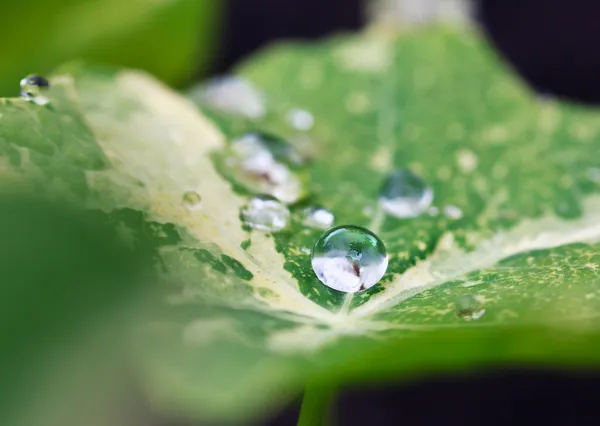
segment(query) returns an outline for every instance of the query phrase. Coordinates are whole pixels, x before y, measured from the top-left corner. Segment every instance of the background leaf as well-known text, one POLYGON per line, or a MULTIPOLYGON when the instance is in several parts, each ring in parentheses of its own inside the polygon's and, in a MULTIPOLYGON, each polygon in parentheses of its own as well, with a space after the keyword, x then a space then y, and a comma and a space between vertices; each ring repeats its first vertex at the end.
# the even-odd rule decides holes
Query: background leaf
POLYGON ((188 103, 144 75, 130 71, 65 69, 54 80, 50 108, 12 99, 3 101, 0 134, 7 176, 24 174, 54 188, 63 197, 83 200, 89 208, 106 212, 130 246, 147 251, 155 260, 155 273, 163 285, 163 297, 153 306, 136 342, 139 372, 149 397, 162 408, 205 417, 246 419, 293 396, 305 384, 334 386, 349 380, 372 380, 449 369, 471 368, 488 363, 531 363, 576 366, 597 363, 599 355, 597 313, 599 308, 596 248, 600 233, 598 211, 599 126, 595 111, 536 97, 506 70, 471 29, 430 28, 400 35, 378 32, 336 38, 322 44, 276 46, 238 69, 265 92, 269 114, 257 123, 203 109, 220 130, 188 103), (310 202, 322 204, 336 215, 336 223, 364 225, 381 235, 390 255, 390 265, 382 283, 352 298, 324 287, 314 276, 307 251, 322 232, 304 227, 299 218, 303 205, 292 206, 291 228, 272 236, 246 230, 238 217, 248 195, 219 174, 213 159, 232 137, 256 128, 280 134, 314 154, 306 169, 310 202), (377 206, 379 186, 393 167, 408 167, 423 175, 434 189, 437 208, 452 206, 461 215, 427 214, 407 221, 386 217, 377 206), (456 299, 466 294, 482 299, 486 312, 479 320, 467 321, 457 315, 456 299), (286 120, 288 110, 298 107, 308 109, 316 119, 314 129, 300 135, 286 120), (192 190, 202 198, 198 209, 186 209, 184 195, 192 190))
POLYGON ((218 10, 220 3, 214 0, 137 1, 101 0, 26 0, 17 2, 4 2, 0 7, 0 48, 3 53, 3 65, 0 71, 0 94, 7 96, 18 95, 18 81, 29 73, 47 73, 63 62, 78 58, 97 62, 142 68, 173 84, 185 83, 199 66, 207 66, 219 18, 218 10))

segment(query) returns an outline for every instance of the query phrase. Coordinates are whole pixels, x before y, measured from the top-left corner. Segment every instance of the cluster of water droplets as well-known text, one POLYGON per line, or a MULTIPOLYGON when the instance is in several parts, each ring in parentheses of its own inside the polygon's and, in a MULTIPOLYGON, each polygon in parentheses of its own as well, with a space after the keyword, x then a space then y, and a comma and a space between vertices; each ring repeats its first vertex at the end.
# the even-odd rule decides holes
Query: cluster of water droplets
MULTIPOLYGON (((279 232, 287 227, 290 216, 289 204, 295 203, 304 195, 305 183, 299 170, 305 161, 291 144, 279 137, 261 132, 256 132, 243 135, 233 140, 227 150, 223 164, 230 171, 236 182, 255 194, 241 210, 241 219, 251 229, 267 232, 279 232)), ((335 219, 334 214, 321 206, 311 206, 302 210, 302 224, 307 227, 326 231, 317 241, 310 253, 313 270, 320 281, 327 286, 339 291, 352 293, 368 289, 379 282, 387 270, 388 258, 385 246, 381 239, 368 229, 351 225, 332 227, 335 219)), ((192 99, 219 111, 257 121, 264 117, 267 111, 265 96, 249 82, 237 77, 220 77, 212 80, 191 92, 192 99)), ((380 191, 379 204, 384 212, 397 218, 411 218, 419 216, 426 212, 433 216, 439 214, 439 208, 431 206, 434 191, 422 177, 406 169, 396 169, 386 178, 380 191)), ((30 75, 20 80, 21 98, 43 106, 50 101, 45 95, 50 85, 47 79, 37 75, 30 75)), ((479 319, 485 312, 482 302, 474 296, 463 296, 456 301, 458 316, 467 320, 479 319)), ((299 108, 292 108, 286 115, 286 121, 297 131, 307 131, 313 128, 315 122, 314 117, 309 111, 299 108)), ((182 195, 182 205, 191 211, 201 208, 201 196, 191 189, 182 195)), ((444 206, 443 211, 447 218, 458 219, 462 218, 462 211, 457 206, 444 206)))
POLYGON ((50 86, 49 81, 44 77, 37 75, 29 75, 20 80, 20 94, 21 98, 39 105, 45 105, 49 103, 49 99, 45 96, 50 86))
MULTIPOLYGON (((306 180, 302 171, 305 160, 293 145, 279 137, 261 132, 252 132, 233 139, 220 159, 222 167, 236 183, 254 195, 241 210, 241 218, 247 227, 254 230, 273 233, 282 231, 289 225, 291 215, 289 205, 293 205, 306 195, 306 180)), ((303 249, 303 253, 310 253, 313 270, 321 282, 331 288, 345 292, 363 291, 377 284, 386 272, 388 259, 385 247, 380 238, 366 228, 350 225, 333 228, 335 218, 332 212, 320 206, 313 206, 302 209, 300 219, 301 223, 308 228, 326 231, 318 240, 312 250, 303 249)), ((462 218, 462 212, 458 207, 449 205, 440 208, 432 206, 434 191, 424 178, 407 169, 395 169, 383 181, 378 200, 381 211, 393 217, 403 219, 414 218, 425 214, 436 216, 442 212, 447 218, 456 220, 462 218)), ((195 89, 191 93, 192 99, 214 110, 251 120, 261 120, 267 113, 267 104, 265 95, 250 82, 238 77, 219 77, 195 89)), ((306 132, 315 127, 314 115, 302 108, 291 108, 283 118, 295 131, 306 132)), ((472 300, 463 299, 458 309, 460 316, 474 318, 481 314, 472 300)), ((191 191, 184 195, 184 205, 191 211, 200 205, 200 197, 191 191)))

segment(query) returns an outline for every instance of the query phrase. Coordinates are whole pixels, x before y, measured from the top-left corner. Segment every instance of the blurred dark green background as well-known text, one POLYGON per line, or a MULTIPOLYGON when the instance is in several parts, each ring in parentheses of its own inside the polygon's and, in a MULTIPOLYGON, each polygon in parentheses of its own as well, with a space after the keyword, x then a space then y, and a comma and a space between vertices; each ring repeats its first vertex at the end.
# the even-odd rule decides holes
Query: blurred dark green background
POLYGON ((187 82, 191 76, 206 70, 214 49, 223 0, 26 0, 10 1, 0 1, 0 96, 16 96, 19 91, 19 79, 30 73, 46 74, 65 61, 79 59, 144 69, 172 85, 178 86, 187 82))

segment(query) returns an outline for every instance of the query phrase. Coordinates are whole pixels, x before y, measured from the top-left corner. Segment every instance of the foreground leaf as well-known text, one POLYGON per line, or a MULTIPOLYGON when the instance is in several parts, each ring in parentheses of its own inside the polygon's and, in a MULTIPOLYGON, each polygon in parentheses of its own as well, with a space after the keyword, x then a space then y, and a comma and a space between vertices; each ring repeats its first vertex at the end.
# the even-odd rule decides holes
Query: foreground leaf
POLYGON ((270 112, 263 122, 253 123, 205 111, 220 128, 220 132, 191 105, 142 74, 130 72, 75 71, 55 78, 51 109, 8 99, 1 105, 0 138, 6 176, 27 175, 55 188, 62 196, 84 199, 89 208, 105 210, 119 227, 126 242, 153 255, 165 295, 140 331, 137 360, 149 396, 164 408, 207 417, 245 418, 293 396, 306 383, 336 385, 346 381, 401 377, 428 370, 470 368, 487 363, 529 362, 576 366, 600 360, 597 317, 600 310, 596 247, 600 238, 598 184, 598 112, 536 98, 499 64, 478 35, 466 30, 430 29, 404 35, 372 34, 335 39, 320 45, 280 46, 249 62, 239 71, 266 91, 270 112), (311 248, 321 232, 303 228, 297 216, 302 207, 293 207, 294 220, 289 230, 272 236, 244 230, 238 214, 247 197, 218 173, 211 154, 225 148, 227 138, 258 128, 287 136, 294 143, 307 142, 315 160, 308 166, 310 202, 322 204, 336 214, 336 223, 368 226, 383 239, 390 255, 390 265, 382 283, 352 298, 324 287, 313 274, 305 248, 311 248), (409 167, 423 175, 434 188, 436 207, 452 205, 463 211, 461 219, 426 215, 406 221, 385 217, 377 206, 378 190, 386 174, 395 167, 409 167), (284 119, 288 109, 307 108, 316 118, 316 126, 300 140, 284 119), (483 299, 486 314, 469 323, 457 315, 456 298, 468 294, 483 299), (202 198, 198 209, 186 209, 184 195, 192 190, 202 198))

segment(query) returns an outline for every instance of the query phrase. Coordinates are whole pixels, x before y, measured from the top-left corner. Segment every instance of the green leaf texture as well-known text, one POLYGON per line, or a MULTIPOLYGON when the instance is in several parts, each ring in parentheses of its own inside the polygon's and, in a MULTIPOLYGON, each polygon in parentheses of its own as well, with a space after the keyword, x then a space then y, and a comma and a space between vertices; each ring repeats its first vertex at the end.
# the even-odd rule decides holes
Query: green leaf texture
POLYGON ((66 71, 54 78, 50 106, 43 107, 19 100, 3 100, 0 109, 0 145, 4 179, 15 183, 29 176, 41 189, 53 189, 62 197, 84 200, 88 208, 107 211, 127 243, 153 255, 163 294, 136 334, 136 360, 147 395, 163 409, 210 418, 247 419, 296 395, 305 384, 335 386, 350 381, 406 378, 427 371, 472 368, 487 364, 530 363, 576 367, 600 361, 599 323, 600 297, 597 250, 600 239, 600 117, 598 112, 536 96, 501 64, 478 34, 469 29, 429 28, 399 35, 379 32, 336 38, 321 44, 276 46, 251 60, 237 71, 265 92, 269 111, 264 121, 250 122, 196 107, 142 74, 129 71, 66 71), (387 246, 391 263, 380 285, 351 297, 326 288, 313 274, 308 253, 321 232, 301 226, 300 206, 292 206, 292 224, 287 230, 273 235, 246 231, 238 216, 248 197, 219 173, 212 159, 236 135, 258 129, 277 133, 313 152, 313 161, 307 166, 309 202, 323 205, 336 215, 336 224, 362 225, 377 233, 387 246), (386 175, 395 167, 407 167, 424 176, 435 190, 435 207, 457 206, 463 214, 459 219, 440 214, 402 220, 386 217, 377 206, 378 191, 386 175), (457 315, 456 299, 467 294, 481 300, 486 312, 479 320, 466 321, 457 315), (285 121, 288 110, 299 107, 308 109, 315 116, 315 128, 301 135, 285 121), (187 191, 195 191, 202 197, 199 209, 186 209, 182 198, 187 191))

